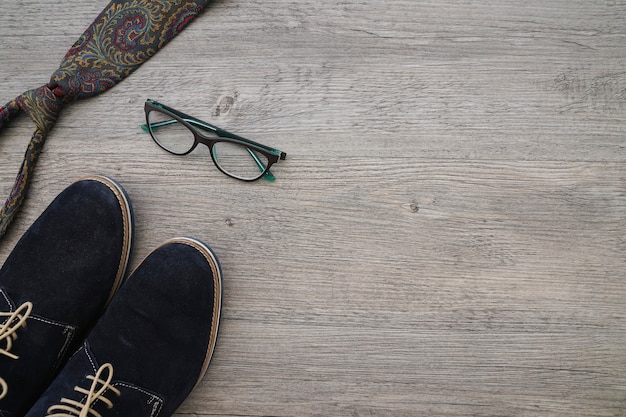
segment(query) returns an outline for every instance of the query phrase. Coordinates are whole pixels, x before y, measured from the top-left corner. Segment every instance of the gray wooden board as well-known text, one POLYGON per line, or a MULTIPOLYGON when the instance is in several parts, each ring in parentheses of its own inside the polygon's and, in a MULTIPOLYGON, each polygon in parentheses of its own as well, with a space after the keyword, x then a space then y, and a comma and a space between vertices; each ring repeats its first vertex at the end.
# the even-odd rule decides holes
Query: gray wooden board
MULTIPOLYGON (((61 190, 81 176, 101 172, 124 184, 135 206, 136 238, 131 269, 158 244, 172 236, 191 235, 210 243, 223 263, 224 309, 217 349, 207 375, 177 413, 213 416, 624 416, 626 412, 626 167, 626 1, 413 1, 252 1, 220 0, 146 64, 110 92, 66 108, 45 145, 28 199, 0 248, 2 262, 21 235, 61 190), (274 169, 278 181, 244 184, 221 175, 204 151, 181 159, 162 152, 141 129, 144 99, 156 99, 225 128, 287 152, 289 157, 274 169)), ((3 1, 0 16, 0 95, 5 101, 46 82, 66 51, 101 10, 107 1, 3 1)), ((0 195, 7 196, 34 125, 23 116, 0 134, 0 195)))

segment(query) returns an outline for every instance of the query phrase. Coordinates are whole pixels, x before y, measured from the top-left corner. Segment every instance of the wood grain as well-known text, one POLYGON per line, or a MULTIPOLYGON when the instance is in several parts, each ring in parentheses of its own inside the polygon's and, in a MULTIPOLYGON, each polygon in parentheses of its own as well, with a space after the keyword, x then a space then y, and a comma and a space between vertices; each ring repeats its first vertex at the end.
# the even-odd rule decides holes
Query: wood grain
MULTIPOLYGON (((565 416, 614 417, 626 415, 626 75, 626 0, 543 2, 368 0, 333 2, 220 0, 138 71, 110 92, 65 108, 45 147, 28 200, 0 247, 0 261, 51 200, 73 180, 93 172, 111 175, 125 186, 135 206, 137 237, 131 268, 160 242, 175 235, 192 235, 209 242, 221 259, 225 279, 223 319, 216 353, 207 375, 176 415, 237 416, 565 416), (163 153, 138 127, 143 121, 142 101, 150 97, 286 152, 289 158, 274 169, 278 181, 243 184, 220 175, 203 152, 182 159, 163 153)), ((4 3, 0 19, 0 94, 6 100, 46 82, 65 52, 106 4, 103 0, 49 2, 30 0, 4 3)), ((23 117, 0 134, 0 195, 8 195, 33 125, 23 117)))

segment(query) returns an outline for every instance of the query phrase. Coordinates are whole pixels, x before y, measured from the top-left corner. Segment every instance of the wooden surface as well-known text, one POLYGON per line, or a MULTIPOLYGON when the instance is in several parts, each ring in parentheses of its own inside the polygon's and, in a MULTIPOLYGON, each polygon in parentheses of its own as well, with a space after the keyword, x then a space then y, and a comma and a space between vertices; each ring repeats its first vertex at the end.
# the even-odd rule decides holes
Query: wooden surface
MULTIPOLYGON (((1 262, 21 235, 61 190, 83 174, 104 173, 122 182, 133 200, 136 216, 136 241, 131 268, 160 242, 177 235, 192 235, 209 243, 221 259, 225 281, 223 318, 216 352, 206 377, 178 412, 180 416, 568 416, 626 416, 626 0, 491 1, 332 0, 219 0, 155 57, 110 92, 66 108, 46 144, 29 197, 0 249, 1 262), (288 153, 288 159, 273 169, 278 181, 244 184, 220 175, 205 153, 182 159, 162 152, 140 128, 145 98, 155 99, 288 153)), ((106 0, 56 1, 3 1, 0 16, 0 96, 6 101, 47 81, 66 51, 105 5, 106 0)), ((34 125, 23 117, 0 134, 0 195, 7 196, 34 125)))

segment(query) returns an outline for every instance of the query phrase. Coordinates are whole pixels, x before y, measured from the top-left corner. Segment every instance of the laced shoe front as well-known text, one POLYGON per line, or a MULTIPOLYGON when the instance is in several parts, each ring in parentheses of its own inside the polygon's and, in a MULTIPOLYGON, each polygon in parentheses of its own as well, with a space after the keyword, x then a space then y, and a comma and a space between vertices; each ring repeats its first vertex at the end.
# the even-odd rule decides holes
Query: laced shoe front
POLYGON ((170 417, 204 376, 215 347, 221 308, 221 273, 217 259, 209 247, 199 241, 189 238, 176 238, 166 242, 150 253, 129 277, 79 348, 24 417, 116 417, 121 416, 144 417, 170 417))
POLYGON ((100 414, 92 408, 98 401, 102 402, 109 409, 113 408, 113 401, 106 395, 110 394, 120 396, 120 391, 110 384, 113 378, 113 366, 109 363, 100 366, 95 375, 86 376, 88 380, 92 381, 91 388, 87 389, 77 386, 73 389, 79 394, 85 397, 83 402, 67 398, 62 398, 59 404, 51 406, 48 410, 48 417, 77 417, 100 416, 100 414))
POLYGON ((92 176, 75 182, 60 193, 21 237, 0 268, 0 417, 23 417, 38 400, 98 319, 123 281, 130 253, 133 232, 132 209, 127 195, 121 186, 107 177, 92 176), (22 304, 29 301, 32 306, 22 304))
MULTIPOLYGON (((0 354, 16 361, 20 357, 10 352, 14 342, 17 338, 17 330, 25 326, 26 322, 32 311, 33 306, 31 302, 26 302, 13 312, 0 312, 0 318, 6 318, 0 328, 0 354)), ((7 396, 9 389, 7 382, 0 376, 0 400, 7 396)))

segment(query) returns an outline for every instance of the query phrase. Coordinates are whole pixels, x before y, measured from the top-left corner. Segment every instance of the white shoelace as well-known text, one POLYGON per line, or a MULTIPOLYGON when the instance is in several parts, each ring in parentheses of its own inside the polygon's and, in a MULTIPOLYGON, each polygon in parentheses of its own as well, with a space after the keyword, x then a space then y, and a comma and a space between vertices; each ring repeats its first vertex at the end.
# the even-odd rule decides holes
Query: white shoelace
POLYGON ((103 402, 110 410, 113 406, 113 402, 105 396, 105 392, 109 391, 119 396, 121 391, 110 385, 113 377, 113 367, 109 362, 100 367, 94 376, 90 376, 86 377, 93 382, 88 390, 77 386, 73 389, 78 393, 86 395, 86 399, 84 403, 79 402, 68 398, 62 398, 60 404, 52 406, 48 409, 48 417, 85 417, 89 416, 98 417, 102 415, 92 409, 92 405, 99 401, 103 402))
MULTIPOLYGON (((10 352, 14 342, 17 338, 16 332, 20 327, 25 326, 27 320, 33 309, 33 304, 30 302, 24 302, 15 312, 0 312, 0 317, 8 317, 0 327, 0 343, 4 345, 0 349, 0 354, 8 357, 12 359, 18 359, 18 356, 10 352)), ((0 377, 0 399, 6 398, 9 388, 5 380, 0 377)))

